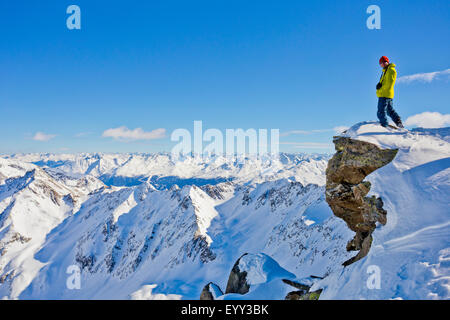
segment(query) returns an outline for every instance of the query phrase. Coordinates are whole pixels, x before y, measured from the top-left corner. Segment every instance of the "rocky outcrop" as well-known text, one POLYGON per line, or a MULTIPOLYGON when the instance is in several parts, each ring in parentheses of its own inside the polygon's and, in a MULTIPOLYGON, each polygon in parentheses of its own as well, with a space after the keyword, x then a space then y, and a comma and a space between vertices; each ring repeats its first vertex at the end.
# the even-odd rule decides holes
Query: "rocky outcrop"
POLYGON ((350 229, 357 233, 354 237, 347 245, 347 251, 359 251, 357 255, 342 264, 346 266, 366 256, 370 249, 372 241, 372 233, 376 226, 376 221, 383 225, 387 222, 386 217, 387 213, 383 208, 383 202, 381 198, 373 196, 367 198, 371 185, 369 181, 363 181, 365 177, 374 171, 390 163, 395 157, 398 150, 382 149, 375 145, 364 141, 356 140, 346 137, 338 136, 333 139, 335 146, 336 152, 334 156, 329 160, 326 172, 326 200, 335 215, 345 221, 350 229))
POLYGON ((203 289, 200 296, 200 300, 214 300, 219 296, 223 295, 223 293, 219 286, 216 284, 212 282, 209 282, 203 289))
POLYGON ((244 270, 240 270, 239 265, 241 259, 249 253, 244 253, 235 263, 230 273, 225 292, 226 294, 231 293, 235 293, 244 294, 248 293, 250 286, 251 285, 247 283, 247 272, 244 270))
POLYGON ((322 291, 322 289, 316 290, 318 291, 309 292, 311 287, 307 285, 294 281, 286 279, 282 279, 283 282, 297 289, 299 289, 298 290, 290 292, 286 295, 285 300, 318 300, 322 291))
MULTIPOLYGON (((255 291, 257 297, 271 296, 271 285, 275 285, 276 288, 285 287, 286 296, 280 295, 279 297, 275 296, 275 299, 296 300, 317 300, 322 292, 322 288, 316 291, 310 292, 312 285, 317 281, 318 277, 309 277, 298 280, 294 275, 280 266, 277 262, 267 255, 262 253, 254 254, 244 253, 234 264, 229 276, 226 289, 225 294, 239 294, 244 295, 248 294, 247 297, 255 297, 255 291)), ((224 294, 219 286, 210 281, 203 289, 200 295, 200 300, 214 300, 224 294)))
POLYGON ((300 290, 291 292, 286 295, 285 300, 318 300, 322 291, 322 289, 319 289, 319 290, 312 292, 307 292, 300 290))

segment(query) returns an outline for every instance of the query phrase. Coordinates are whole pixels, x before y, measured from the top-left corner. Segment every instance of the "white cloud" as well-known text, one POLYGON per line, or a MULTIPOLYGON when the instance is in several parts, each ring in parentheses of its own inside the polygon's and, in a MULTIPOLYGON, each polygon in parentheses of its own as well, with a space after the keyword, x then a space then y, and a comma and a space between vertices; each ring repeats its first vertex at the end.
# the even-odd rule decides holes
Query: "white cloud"
POLYGON ((126 141, 126 140, 130 141, 137 140, 147 140, 160 139, 165 137, 166 130, 164 128, 160 128, 147 132, 141 128, 137 128, 133 130, 129 129, 124 126, 120 126, 122 127, 108 129, 103 132, 102 137, 110 137, 116 140, 126 141))
POLYGON ((300 148, 323 149, 328 149, 333 147, 333 145, 328 143, 312 142, 280 142, 280 144, 285 145, 291 145, 296 148, 300 148))
POLYGON ((405 125, 410 126, 416 126, 426 128, 438 128, 445 127, 450 125, 450 114, 442 114, 438 112, 425 112, 408 117, 404 123, 405 125))
POLYGON ((447 70, 433 72, 425 73, 421 73, 410 75, 400 77, 397 79, 397 83, 410 83, 416 81, 422 82, 426 82, 428 83, 438 79, 443 78, 450 76, 450 69, 445 69, 447 70))
POLYGON ((325 129, 305 130, 293 130, 285 132, 280 134, 280 136, 300 135, 307 135, 319 133, 332 132, 339 133, 349 128, 348 126, 338 126, 331 129, 325 129))
POLYGON ((48 141, 56 137, 56 135, 50 134, 46 134, 42 132, 37 132, 33 137, 32 139, 36 141, 48 141))

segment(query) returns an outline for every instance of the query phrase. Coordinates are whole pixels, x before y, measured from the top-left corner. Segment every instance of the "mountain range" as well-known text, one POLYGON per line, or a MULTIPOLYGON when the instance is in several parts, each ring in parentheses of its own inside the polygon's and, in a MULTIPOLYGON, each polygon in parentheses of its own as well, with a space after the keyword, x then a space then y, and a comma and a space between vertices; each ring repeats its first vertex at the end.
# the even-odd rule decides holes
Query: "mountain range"
POLYGON ((334 213, 326 201, 327 167, 332 155, 281 154, 277 157, 248 158, 191 155, 172 162, 170 154, 16 154, 0 156, 0 297, 7 299, 198 299, 206 284, 213 283, 216 290, 214 297, 222 299, 283 299, 293 289, 280 283, 280 279, 308 284, 312 290, 321 290, 320 299, 448 299, 450 272, 450 201, 450 128, 407 130, 381 127, 374 122, 358 123, 339 136, 369 143, 381 149, 397 150, 394 160, 366 176, 371 185, 370 194, 383 200, 387 222, 376 225, 370 250, 364 258, 345 267, 341 264, 355 255, 345 248, 355 234, 346 221, 334 213), (249 290, 246 294, 224 293, 234 264, 245 254, 239 265, 246 271, 249 290), (80 288, 72 289, 67 285, 72 265, 80 270, 80 288), (380 288, 371 288, 366 283, 373 265, 380 271, 380 288))

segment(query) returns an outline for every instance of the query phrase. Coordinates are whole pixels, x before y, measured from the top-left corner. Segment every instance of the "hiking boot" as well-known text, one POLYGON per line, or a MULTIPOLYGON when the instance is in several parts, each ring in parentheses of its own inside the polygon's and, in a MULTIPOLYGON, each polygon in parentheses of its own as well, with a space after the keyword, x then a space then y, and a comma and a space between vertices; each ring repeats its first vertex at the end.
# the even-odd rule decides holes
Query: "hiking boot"
POLYGON ((396 122, 396 126, 399 128, 404 128, 404 127, 401 121, 400 120, 397 124, 396 122))

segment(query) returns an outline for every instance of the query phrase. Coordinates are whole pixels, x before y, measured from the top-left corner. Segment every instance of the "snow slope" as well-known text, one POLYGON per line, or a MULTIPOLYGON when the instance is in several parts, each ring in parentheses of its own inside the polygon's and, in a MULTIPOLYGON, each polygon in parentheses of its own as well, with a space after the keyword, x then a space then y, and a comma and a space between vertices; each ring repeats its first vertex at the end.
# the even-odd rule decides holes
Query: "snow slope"
POLYGON ((100 154, 16 154, 8 156, 6 158, 53 168, 66 174, 76 177, 84 176, 88 174, 98 178, 108 185, 125 186, 137 185, 148 179, 156 186, 167 187, 176 183, 180 186, 191 184, 201 185, 214 184, 231 180, 239 183, 252 182, 260 182, 285 178, 292 178, 304 184, 312 183, 324 185, 325 181, 323 173, 326 168, 328 155, 282 154, 278 157, 270 156, 254 158, 239 159, 235 157, 215 156, 186 156, 174 161, 170 154, 161 153, 151 154, 100 154))
POLYGON ((275 300, 286 296, 290 291, 294 291, 296 289, 282 282, 282 279, 296 280, 296 278, 294 274, 281 267, 277 262, 267 255, 262 253, 252 254, 243 256, 239 261, 239 269, 246 272, 246 281, 250 286, 250 290, 247 294, 243 295, 235 293, 231 293, 218 297, 222 300, 235 300, 246 299, 255 300, 262 299, 275 300))
POLYGON ((34 255, 44 242, 48 233, 79 208, 80 204, 87 198, 90 191, 105 186, 99 181, 91 176, 75 180, 60 176, 57 180, 42 169, 34 165, 4 159, 0 159, 0 175, 6 178, 0 188, 0 297, 7 295, 15 297, 29 284, 42 266, 42 263, 35 259, 34 255), (9 286, 1 285, 13 279, 9 286))
MULTIPOLYGON (((225 289, 230 271, 236 260, 246 252, 269 257, 282 269, 300 279, 312 276, 326 277, 314 285, 313 290, 324 288, 321 299, 448 299, 450 270, 449 227, 450 151, 448 129, 395 130, 382 128, 375 123, 361 123, 347 130, 343 135, 374 143, 384 148, 399 148, 398 154, 392 163, 374 172, 366 178, 372 182, 371 193, 381 196, 388 212, 386 225, 378 227, 373 234, 374 240, 368 256, 344 269, 340 264, 355 254, 346 252, 345 247, 353 235, 342 220, 335 217, 324 200, 325 171, 329 156, 283 155, 278 159, 252 159, 243 163, 235 159, 215 157, 188 157, 173 163, 167 154, 94 154, 62 155, 40 154, 12 155, 0 158, 0 298, 41 299, 198 299, 203 287, 211 281, 225 289), (72 290, 65 285, 69 275, 66 271, 72 264, 81 268, 81 288, 72 290), (381 289, 369 289, 366 284, 372 265, 378 266, 381 274, 381 289)), ((255 272, 254 286, 246 298, 283 299, 287 289, 278 281, 270 281, 264 272, 255 272)))
POLYGON ((45 264, 31 284, 19 297, 25 299, 34 298, 71 299, 86 298, 127 299, 131 293, 142 290, 145 285, 158 285, 152 290, 156 293, 181 295, 185 299, 198 299, 203 286, 211 280, 224 288, 233 263, 244 252, 264 252, 273 256, 284 265, 300 274, 318 273, 322 275, 330 271, 330 267, 339 262, 350 235, 344 223, 333 217, 330 210, 322 223, 308 225, 303 221, 306 210, 323 202, 323 188, 315 185, 303 186, 299 183, 285 180, 247 187, 241 187, 226 183, 204 190, 195 186, 186 186, 181 189, 157 190, 147 183, 136 187, 105 190, 97 193, 84 203, 77 214, 69 217, 50 233, 44 246, 36 255, 36 259, 45 264), (82 285, 80 290, 68 290, 65 285, 67 277, 66 270, 72 263, 82 267, 82 285), (131 197, 135 199, 136 204, 114 222, 114 211, 131 197))
MULTIPOLYGON (((52 155, 42 155, 44 161, 33 155, 23 155, 20 159, 32 161, 26 164, 13 155, 1 161, 28 168, 17 172, 10 166, 2 168, 7 182, 2 187, 8 190, 2 203, 6 208, 10 197, 17 197, 21 188, 13 188, 10 179, 21 179, 34 170, 42 173, 45 184, 58 183, 65 188, 57 192, 63 198, 70 196, 78 199, 73 206, 58 208, 46 206, 44 212, 38 211, 33 195, 20 202, 32 207, 31 214, 39 218, 51 214, 59 217, 46 224, 39 236, 32 237, 36 243, 32 251, 22 254, 37 265, 33 270, 26 269, 21 259, 12 264, 13 258, 7 255, 0 257, 3 266, 0 272, 4 279, 0 286, 1 297, 29 299, 43 298, 62 299, 95 298, 109 299, 150 298, 157 294, 177 295, 185 299, 198 299, 203 286, 211 280, 224 288, 233 263, 244 252, 263 252, 271 255, 294 272, 305 274, 313 273, 322 275, 331 271, 332 267, 346 251, 342 249, 350 236, 344 224, 333 216, 323 199, 323 177, 326 160, 292 155, 281 157, 275 166, 266 170, 266 176, 256 167, 255 172, 242 174, 242 164, 232 160, 224 172, 236 174, 230 182, 221 182, 210 185, 186 185, 181 188, 174 184, 157 189, 150 179, 144 179, 139 185, 106 187, 92 175, 93 171, 74 172, 48 162, 52 155), (69 276, 66 271, 72 264, 81 268, 81 290, 69 290, 65 282, 69 276), (21 283, 22 278, 29 279, 21 283)), ((77 155, 71 157, 64 155, 61 161, 72 164, 82 163, 77 155)), ((192 168, 186 171, 194 172, 198 166, 209 167, 210 163, 202 164, 197 160, 191 159, 192 168)), ((51 202, 51 198, 43 191, 39 197, 51 202)), ((122 168, 122 161, 117 161, 117 167, 122 168)), ((27 226, 27 221, 21 221, 21 225, 27 226)), ((148 168, 135 168, 142 172, 148 168)), ((2 217, 9 213, 3 210, 2 217)))
POLYGON ((343 135, 348 137, 373 143, 383 148, 399 149, 397 156, 390 164, 372 173, 367 178, 372 184, 371 194, 382 196, 387 213, 387 224, 376 229, 373 234, 374 238, 371 250, 366 258, 332 274, 316 286, 325 286, 321 299, 450 299, 450 144, 448 138, 449 128, 429 130, 420 129, 414 130, 383 128, 376 123, 367 122, 358 124, 347 130, 343 135), (379 289, 368 289, 367 282, 372 269, 370 265, 379 267, 381 284, 379 289))

